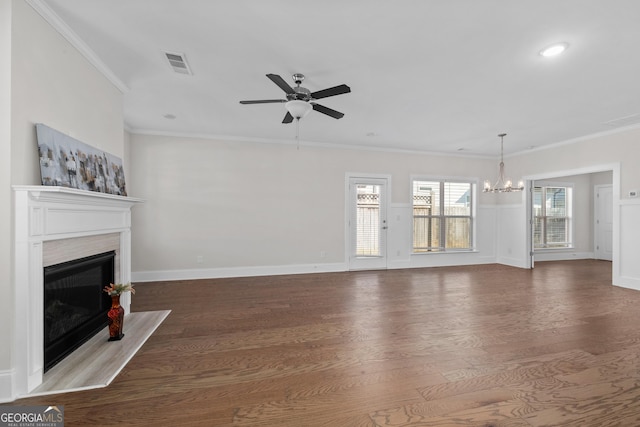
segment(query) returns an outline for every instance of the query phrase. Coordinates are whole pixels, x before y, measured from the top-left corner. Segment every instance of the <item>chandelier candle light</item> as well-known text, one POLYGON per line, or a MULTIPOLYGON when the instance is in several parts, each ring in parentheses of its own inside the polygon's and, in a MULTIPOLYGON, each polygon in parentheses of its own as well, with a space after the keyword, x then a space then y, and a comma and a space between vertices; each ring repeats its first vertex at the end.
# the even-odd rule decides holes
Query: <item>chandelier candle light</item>
POLYGON ((517 187, 513 187, 512 181, 508 178, 505 179, 504 169, 503 152, 503 139, 506 133, 502 133, 498 135, 501 140, 501 160, 499 166, 499 173, 498 178, 496 182, 492 187, 491 180, 485 180, 484 185, 483 192, 489 192, 493 193, 502 192, 513 192, 522 191, 524 188, 524 184, 522 180, 519 181, 517 187))

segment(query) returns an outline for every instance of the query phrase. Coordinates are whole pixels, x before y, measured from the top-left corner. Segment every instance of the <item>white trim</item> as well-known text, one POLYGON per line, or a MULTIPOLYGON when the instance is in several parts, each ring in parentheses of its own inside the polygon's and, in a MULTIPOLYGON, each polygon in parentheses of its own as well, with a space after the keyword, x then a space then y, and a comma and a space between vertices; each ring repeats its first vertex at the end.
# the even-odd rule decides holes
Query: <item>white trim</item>
POLYGON ((129 89, 83 40, 42 0, 26 0, 27 3, 53 28, 59 33, 91 64, 122 93, 127 93, 129 89))
MULTIPOLYGON (((537 248, 532 244, 534 255, 548 250, 552 251, 559 250, 572 250, 575 243, 575 231, 574 208, 574 198, 575 184, 571 182, 549 181, 543 180, 538 181, 533 181, 533 185, 532 190, 536 188, 544 189, 544 195, 546 196, 547 188, 563 188, 568 189, 565 194, 565 203, 566 213, 565 217, 569 220, 570 227, 568 243, 565 247, 549 248, 543 247, 537 248)), ((546 213, 546 204, 544 199, 540 202, 545 205, 542 209, 545 213, 544 218, 559 218, 557 217, 549 217, 546 213)), ((531 211, 531 218, 535 223, 535 217, 531 211)), ((533 200, 530 206, 532 212, 533 210, 533 200)), ((546 223, 544 227, 546 231, 546 223)), ((546 240, 545 236, 542 240, 546 240)))
POLYGON ((533 222, 533 197, 534 181, 528 180, 524 180, 525 186, 523 193, 525 207, 525 211, 527 232, 525 236, 526 247, 525 260, 525 266, 530 269, 534 268, 535 263, 534 250, 534 238, 533 233, 534 229, 533 222))
MULTIPOLYGON (((418 174, 410 174, 410 182, 416 181, 440 181, 458 183, 474 183, 475 185, 479 185, 480 179, 476 177, 475 178, 467 176, 458 176, 440 175, 418 174)), ((413 194, 413 186, 411 185, 409 189, 411 197, 413 194)), ((413 204, 410 202, 411 206, 413 204)))
MULTIPOLYGON (((42 383, 44 370, 43 244, 47 241, 103 234, 120 233, 119 259, 120 263, 119 277, 123 283, 130 282, 131 254, 131 207, 143 200, 134 198, 60 187, 16 185, 12 187, 14 192, 14 289, 14 336, 11 344, 14 374, 13 395, 26 395, 42 383)), ((130 300, 128 295, 120 301, 127 314, 129 310, 130 300)))
POLYGON ((490 156, 481 154, 461 154, 457 152, 452 153, 421 150, 400 149, 389 147, 384 147, 364 146, 352 144, 342 144, 300 140, 300 141, 289 139, 278 139, 224 135, 205 133, 198 133, 132 128, 128 126, 128 131, 135 135, 141 135, 167 137, 200 139, 227 142, 265 143, 272 144, 298 145, 319 148, 361 151, 369 151, 389 153, 416 154, 443 157, 450 157, 480 159, 494 159, 494 156, 490 156))
POLYGON ((521 259, 514 257, 499 257, 496 262, 499 264, 515 267, 527 269, 529 268, 526 264, 526 260, 524 263, 521 259))
MULTIPOLYGON (((412 223, 410 241, 411 245, 409 249, 410 255, 421 255, 425 252, 414 252, 413 229, 413 223, 414 219, 413 212, 414 193, 414 181, 430 181, 457 183, 471 184, 471 211, 470 215, 471 223, 471 247, 466 249, 456 250, 443 248, 443 251, 433 252, 428 252, 425 254, 464 252, 462 253, 476 252, 477 244, 477 219, 478 211, 476 205, 479 200, 478 190, 480 181, 477 177, 475 178, 456 176, 417 174, 411 174, 409 178, 409 196, 411 212, 411 217, 410 219, 412 223)), ((440 216, 445 217, 444 212, 440 216)))
POLYGON ((131 276, 134 283, 141 282, 180 280, 214 279, 218 278, 249 277, 279 275, 320 273, 335 272, 342 272, 347 270, 347 265, 343 263, 328 263, 324 264, 309 264, 287 265, 261 266, 234 267, 222 268, 196 269, 168 270, 142 271, 132 272, 131 276))
MULTIPOLYGON (((622 286, 623 281, 620 270, 620 252, 621 248, 620 237, 620 232, 621 228, 620 221, 620 209, 621 205, 627 202, 620 199, 620 190, 621 186, 620 177, 620 171, 621 165, 619 161, 615 163, 610 163, 590 166, 573 169, 542 173, 524 176, 523 179, 528 180, 537 180, 552 179, 560 177, 612 171, 613 199, 613 237, 612 270, 612 284, 622 286)), ((640 203, 640 199, 634 202, 640 203)))
MULTIPOLYGON (((345 216, 344 225, 345 249, 344 253, 347 270, 353 269, 351 263, 351 238, 350 231, 351 209, 351 199, 350 184, 352 179, 361 179, 365 181, 369 179, 374 180, 385 180, 385 195, 383 199, 384 206, 383 207, 388 227, 389 223, 388 215, 391 208, 390 202, 392 199, 392 175, 388 174, 362 173, 346 172, 345 177, 344 198, 345 202, 344 206, 345 210, 344 212, 345 216)), ((384 268, 388 268, 389 256, 388 257, 389 235, 389 230, 387 227, 387 234, 385 238, 384 247, 385 254, 380 257, 371 257, 374 258, 384 258, 384 268)))
POLYGON ((609 163, 605 164, 588 166, 574 169, 562 170, 529 175, 524 176, 523 179, 534 180, 550 180, 557 179, 560 177, 604 172, 613 171, 615 176, 617 170, 619 174, 620 162, 615 163, 609 163))
POLYGON ((15 393, 13 389, 13 386, 15 382, 15 378, 14 377, 15 371, 11 370, 0 371, 0 403, 4 403, 11 402, 15 399, 15 393))
MULTIPOLYGON (((501 157, 498 155, 491 155, 476 153, 471 153, 432 151, 413 149, 402 149, 387 147, 329 143, 300 140, 299 145, 304 146, 335 149, 412 154, 417 154, 433 156, 496 160, 501 157)), ((260 143, 285 144, 295 145, 298 141, 263 138, 244 137, 206 133, 197 133, 136 128, 126 125, 126 129, 132 134, 201 139, 225 141, 260 143)), ((510 154, 503 154, 505 159, 526 155, 533 152, 546 150, 587 141, 592 139, 621 133, 640 128, 640 124, 592 134, 564 141, 549 144, 531 149, 526 149, 510 154)))
POLYGON ((620 205, 636 205, 640 204, 640 199, 621 199, 619 202, 620 205))
POLYGON ((626 276, 621 276, 620 275, 619 280, 616 284, 616 285, 621 287, 640 291, 640 279, 632 277, 626 276))
POLYGON ((504 158, 522 155, 533 152, 557 148, 562 146, 574 144, 598 138, 614 135, 619 133, 623 133, 637 129, 640 129, 640 123, 622 127, 586 135, 554 143, 548 144, 530 149, 524 150, 520 152, 511 154, 510 156, 505 155, 504 158))
POLYGON ((601 190, 610 188, 613 196, 613 184, 599 184, 593 186, 593 208, 593 225, 592 223, 593 231, 593 238, 594 258, 612 261, 612 259, 604 258, 600 258, 603 252, 599 252, 598 248, 601 243, 599 240, 599 236, 600 226, 598 222, 600 220, 596 216, 599 212, 602 205, 599 199, 599 195, 601 190))
POLYGON ((535 252, 534 256, 535 258, 535 262, 554 261, 559 261, 581 259, 594 259, 595 255, 594 252, 578 252, 567 250, 562 249, 554 252, 535 252))

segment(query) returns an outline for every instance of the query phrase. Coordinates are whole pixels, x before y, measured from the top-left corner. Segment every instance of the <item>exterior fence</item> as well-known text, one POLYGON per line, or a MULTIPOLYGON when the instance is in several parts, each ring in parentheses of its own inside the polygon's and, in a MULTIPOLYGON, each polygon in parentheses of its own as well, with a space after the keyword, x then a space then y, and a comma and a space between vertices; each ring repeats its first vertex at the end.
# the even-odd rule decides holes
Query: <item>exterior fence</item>
MULTIPOLYGON (((357 224, 356 237, 357 241, 356 250, 356 256, 380 256, 380 203, 379 194, 369 193, 357 194, 357 211, 356 216, 357 224)), ((441 227, 442 217, 433 215, 435 210, 432 201, 432 195, 415 195, 414 199, 413 218, 413 251, 417 253, 439 251, 443 250, 441 227)), ((447 248, 452 249, 459 248, 463 249, 471 247, 471 234, 470 219, 467 206, 451 206, 446 208, 445 214, 452 217, 445 218, 445 236, 447 248)))

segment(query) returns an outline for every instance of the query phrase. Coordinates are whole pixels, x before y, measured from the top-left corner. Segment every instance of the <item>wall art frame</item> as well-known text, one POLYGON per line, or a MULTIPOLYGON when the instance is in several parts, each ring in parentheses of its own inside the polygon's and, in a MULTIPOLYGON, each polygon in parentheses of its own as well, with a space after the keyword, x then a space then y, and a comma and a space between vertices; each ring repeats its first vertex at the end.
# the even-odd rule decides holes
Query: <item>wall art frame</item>
POLYGON ((123 196, 127 196, 124 172, 122 160, 118 157, 77 140, 44 124, 38 123, 36 129, 41 177, 41 183, 45 186, 59 186, 123 196))

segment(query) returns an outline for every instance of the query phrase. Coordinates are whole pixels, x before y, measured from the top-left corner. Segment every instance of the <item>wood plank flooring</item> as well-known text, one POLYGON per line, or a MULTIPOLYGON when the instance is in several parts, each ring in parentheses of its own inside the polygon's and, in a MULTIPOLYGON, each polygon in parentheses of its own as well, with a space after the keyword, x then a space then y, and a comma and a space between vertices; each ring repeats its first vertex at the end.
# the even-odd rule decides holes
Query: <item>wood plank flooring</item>
POLYGON ((66 426, 113 425, 142 426, 523 426, 640 426, 640 292, 611 286, 611 262, 578 259, 574 261, 537 263, 534 271, 494 265, 146 283, 136 284, 133 311, 169 310, 173 311, 107 388, 19 400, 11 404, 64 405, 66 426))

